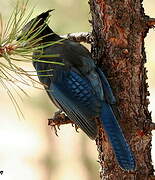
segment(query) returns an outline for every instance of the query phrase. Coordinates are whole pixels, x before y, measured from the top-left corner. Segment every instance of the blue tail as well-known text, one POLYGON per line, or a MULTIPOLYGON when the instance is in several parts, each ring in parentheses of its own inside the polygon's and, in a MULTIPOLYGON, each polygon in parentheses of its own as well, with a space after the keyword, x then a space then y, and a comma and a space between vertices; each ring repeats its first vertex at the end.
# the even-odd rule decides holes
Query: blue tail
POLYGON ((126 141, 126 140, 118 123, 116 119, 114 114, 113 113, 111 106, 105 102, 103 104, 101 115, 101 120, 105 131, 108 137, 111 144, 117 160, 121 168, 125 170, 134 170, 136 165, 135 166, 135 161, 132 153, 129 146, 126 141))

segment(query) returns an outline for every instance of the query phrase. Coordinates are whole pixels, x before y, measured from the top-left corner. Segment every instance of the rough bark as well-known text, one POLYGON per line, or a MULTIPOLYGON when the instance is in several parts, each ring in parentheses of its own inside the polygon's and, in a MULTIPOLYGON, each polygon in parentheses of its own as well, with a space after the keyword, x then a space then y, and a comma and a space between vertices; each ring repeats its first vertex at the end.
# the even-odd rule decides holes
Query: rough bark
POLYGON ((121 170, 116 161, 110 145, 103 130, 100 131, 99 137, 96 142, 98 148, 100 165, 101 165, 100 175, 101 179, 110 179, 115 180, 131 179, 142 180, 153 179, 153 169, 151 157, 151 144, 152 136, 150 128, 151 122, 152 124, 151 116, 148 110, 148 106, 149 102, 147 98, 149 94, 147 89, 148 85, 146 82, 147 76, 147 72, 144 66, 146 62, 146 58, 144 46, 144 40, 149 28, 153 25, 149 17, 144 14, 144 10, 142 6, 142 0, 89 0, 90 7, 92 15, 92 25, 93 29, 92 33, 93 37, 92 51, 93 57, 106 74, 116 97, 121 117, 120 124, 127 140, 135 156, 137 166, 137 170, 133 172, 128 172, 121 170))

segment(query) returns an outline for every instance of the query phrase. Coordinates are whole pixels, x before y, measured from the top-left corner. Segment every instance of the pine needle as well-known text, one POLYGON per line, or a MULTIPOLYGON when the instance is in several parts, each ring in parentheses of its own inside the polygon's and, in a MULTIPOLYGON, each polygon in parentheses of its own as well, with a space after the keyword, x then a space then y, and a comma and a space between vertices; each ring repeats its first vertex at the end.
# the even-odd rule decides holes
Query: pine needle
MULTIPOLYGON (((22 98, 20 92, 25 95, 29 95, 25 91, 20 84, 31 86, 36 88, 43 89, 38 86, 43 84, 33 78, 37 75, 35 71, 27 71, 20 67, 18 63, 31 63, 34 61, 46 63, 53 63, 61 66, 65 64, 57 62, 51 62, 44 60, 40 60, 40 58, 55 58, 59 56, 58 54, 54 55, 35 55, 35 59, 32 59, 32 54, 34 50, 42 53, 42 49, 53 45, 57 43, 62 43, 61 41, 55 42, 50 42, 40 45, 36 45, 40 40, 46 36, 40 38, 36 38, 44 29, 46 27, 45 24, 42 25, 36 29, 35 27, 38 22, 32 23, 32 26, 27 33, 23 34, 19 41, 17 41, 17 37, 21 34, 22 29, 28 22, 33 12, 32 8, 27 15, 28 9, 28 4, 29 0, 25 1, 21 3, 17 3, 15 8, 11 14, 9 19, 5 24, 1 13, 0 16, 0 84, 6 89, 7 93, 11 100, 14 106, 17 113, 18 117, 23 117, 23 114, 13 93, 12 90, 17 94, 20 99, 22 98)), ((52 71, 52 69, 47 70, 37 71, 42 72, 52 71)), ((43 76, 53 76, 51 72, 51 75, 40 75, 43 76)))

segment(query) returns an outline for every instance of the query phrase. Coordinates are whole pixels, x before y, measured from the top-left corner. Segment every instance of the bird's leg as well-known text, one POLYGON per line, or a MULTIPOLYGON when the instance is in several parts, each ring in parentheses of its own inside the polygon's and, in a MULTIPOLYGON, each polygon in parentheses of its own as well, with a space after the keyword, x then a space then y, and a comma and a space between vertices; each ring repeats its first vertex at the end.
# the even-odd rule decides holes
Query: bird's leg
MULTIPOLYGON (((73 126, 74 122, 72 121, 63 113, 62 112, 60 109, 59 111, 55 112, 54 117, 49 119, 48 120, 48 125, 49 125, 54 128, 55 132, 55 133, 58 137, 57 130, 57 129, 60 130, 60 125, 67 124, 71 123, 73 126)), ((78 127, 79 126, 75 125, 75 129, 77 133, 78 131, 77 132, 78 127)))
POLYGON ((63 112, 61 111, 63 110, 59 110, 55 112, 53 118, 54 119, 63 112))

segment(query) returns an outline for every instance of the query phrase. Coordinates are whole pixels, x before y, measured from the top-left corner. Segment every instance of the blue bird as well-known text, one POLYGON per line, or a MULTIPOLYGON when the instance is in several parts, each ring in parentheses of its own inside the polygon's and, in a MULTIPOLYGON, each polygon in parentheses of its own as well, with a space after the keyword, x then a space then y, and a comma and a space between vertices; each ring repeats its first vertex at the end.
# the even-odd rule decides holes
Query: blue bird
MULTIPOLYGON (((111 144, 114 153, 119 164, 122 169, 127 170, 135 170, 135 161, 133 155, 127 142, 124 136, 114 113, 114 109, 117 109, 116 105, 116 101, 109 84, 105 76, 98 66, 96 66, 93 60, 89 51, 83 46, 79 43, 67 39, 63 39, 52 31, 45 21, 48 19, 50 10, 41 14, 29 22, 23 29, 24 33, 29 31, 29 28, 33 26, 34 30, 43 25, 44 28, 37 35, 36 39, 40 39, 39 44, 48 43, 59 41, 58 43, 54 43, 53 45, 45 47, 41 50, 34 51, 33 56, 33 64, 38 74, 39 80, 43 83, 48 94, 53 103, 61 110, 66 113, 66 115, 92 139, 96 139, 98 132, 98 127, 97 123, 95 119, 97 116, 99 118, 111 144), (63 65, 53 64, 49 62, 58 62, 63 63, 63 65), (50 57, 50 55, 54 55, 56 54, 60 55, 57 57, 50 57), (50 63, 40 62, 37 60, 47 61, 50 63)), ((28 35, 32 37, 32 34, 28 35)))

